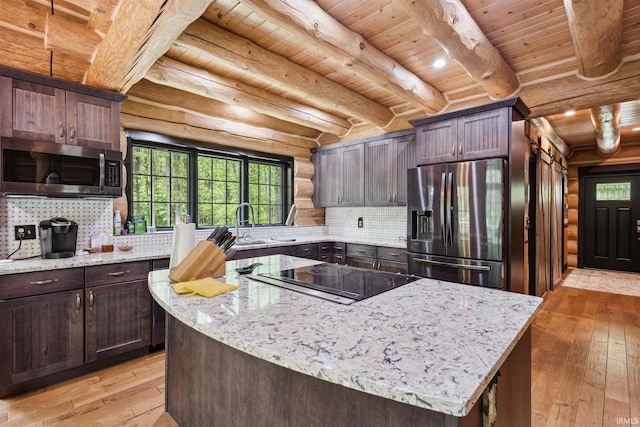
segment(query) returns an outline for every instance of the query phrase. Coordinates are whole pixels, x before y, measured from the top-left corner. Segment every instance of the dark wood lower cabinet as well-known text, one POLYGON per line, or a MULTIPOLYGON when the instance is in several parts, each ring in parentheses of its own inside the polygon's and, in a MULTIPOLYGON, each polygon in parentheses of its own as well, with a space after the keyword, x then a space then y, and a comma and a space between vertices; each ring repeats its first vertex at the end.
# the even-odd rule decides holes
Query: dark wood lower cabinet
POLYGON ((106 358, 150 345, 151 341, 151 297, 148 290, 147 279, 137 281, 91 287, 85 288, 86 308, 86 363, 106 358))
POLYGON ((151 342, 151 296, 148 289, 147 280, 150 264, 148 260, 114 264, 27 273, 0 275, 0 398, 12 394, 49 384, 144 354, 151 342))
POLYGON ((82 289, 13 299, 0 302, 0 377, 0 397, 9 394, 11 386, 70 369, 84 364, 84 311, 82 289))

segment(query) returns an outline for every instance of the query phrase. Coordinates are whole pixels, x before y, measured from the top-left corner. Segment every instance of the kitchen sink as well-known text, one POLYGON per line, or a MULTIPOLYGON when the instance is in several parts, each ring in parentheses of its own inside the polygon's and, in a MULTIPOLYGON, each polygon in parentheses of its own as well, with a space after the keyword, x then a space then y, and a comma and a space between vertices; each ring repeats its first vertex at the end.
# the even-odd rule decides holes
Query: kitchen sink
POLYGON ((252 240, 244 240, 236 241, 235 244, 236 246, 240 246, 253 245, 262 244, 266 243, 266 240, 254 239, 250 239, 252 240))

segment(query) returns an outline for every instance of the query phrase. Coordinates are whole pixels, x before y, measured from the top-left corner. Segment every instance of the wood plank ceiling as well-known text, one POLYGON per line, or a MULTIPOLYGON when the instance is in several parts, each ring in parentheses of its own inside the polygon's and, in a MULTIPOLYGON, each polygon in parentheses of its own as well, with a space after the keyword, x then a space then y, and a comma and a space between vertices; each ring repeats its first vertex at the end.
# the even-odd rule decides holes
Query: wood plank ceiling
POLYGON ((531 118, 544 118, 571 150, 599 149, 604 154, 612 154, 621 145, 640 144, 640 99, 640 0, 612 0, 604 3, 573 0, 326 0, 145 0, 4 0, 0 22, 0 64, 126 93, 130 96, 123 106, 123 124, 127 127, 251 149, 307 157, 311 147, 410 127, 406 120, 518 94, 531 110, 531 118), (446 61, 440 69, 433 64, 438 58, 446 61), (575 116, 565 117, 564 111, 577 110, 575 116))

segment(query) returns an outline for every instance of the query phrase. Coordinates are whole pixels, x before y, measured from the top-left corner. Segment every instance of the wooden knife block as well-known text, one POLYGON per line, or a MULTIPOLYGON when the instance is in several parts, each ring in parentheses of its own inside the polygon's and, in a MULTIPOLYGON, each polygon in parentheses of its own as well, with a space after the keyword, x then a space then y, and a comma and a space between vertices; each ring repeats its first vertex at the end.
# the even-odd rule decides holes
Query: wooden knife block
POLYGON ((199 242, 189 254, 170 272, 169 277, 172 281, 181 282, 195 280, 207 277, 218 277, 226 275, 226 256, 217 245, 210 241, 204 240, 199 242))

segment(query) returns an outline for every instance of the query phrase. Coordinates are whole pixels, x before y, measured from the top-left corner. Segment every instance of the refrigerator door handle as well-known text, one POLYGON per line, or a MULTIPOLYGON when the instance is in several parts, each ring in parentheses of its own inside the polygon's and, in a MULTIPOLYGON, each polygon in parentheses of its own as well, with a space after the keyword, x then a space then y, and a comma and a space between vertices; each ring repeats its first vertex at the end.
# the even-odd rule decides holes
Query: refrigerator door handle
POLYGON ((449 246, 453 247, 453 217, 452 219, 453 201, 452 191, 453 183, 453 173, 450 172, 448 176, 447 183, 447 231, 449 242, 449 246))
POLYGON ((418 258, 414 258, 415 261, 421 263, 435 265, 461 269, 479 271, 489 271, 492 269, 488 266, 474 265, 470 265, 450 263, 438 261, 428 260, 418 258))
POLYGON ((441 178, 440 204, 440 228, 441 230, 443 243, 446 248, 447 243, 446 226, 447 228, 446 220, 447 220, 445 203, 448 198, 446 194, 446 174, 447 173, 443 172, 441 178))

